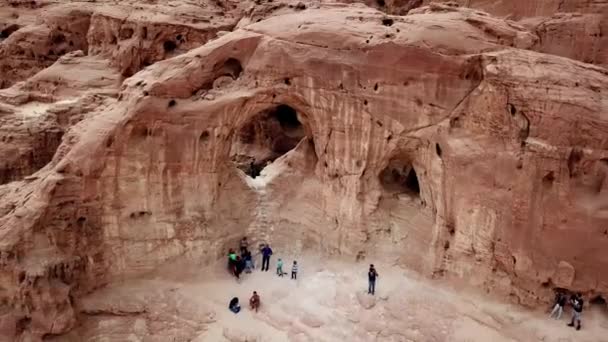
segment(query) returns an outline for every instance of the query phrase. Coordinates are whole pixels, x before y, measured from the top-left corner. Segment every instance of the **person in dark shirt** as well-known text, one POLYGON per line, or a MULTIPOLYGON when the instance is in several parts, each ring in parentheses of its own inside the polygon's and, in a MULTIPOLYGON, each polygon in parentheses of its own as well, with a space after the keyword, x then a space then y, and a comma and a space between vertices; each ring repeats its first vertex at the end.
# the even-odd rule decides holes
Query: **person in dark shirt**
POLYGON ((570 301, 573 308, 573 313, 571 321, 568 325, 568 326, 573 327, 575 326, 575 321, 577 322, 576 329, 576 330, 580 330, 581 328, 581 317, 583 309, 584 302, 581 294, 577 293, 576 295, 572 297, 570 301))
POLYGON ((237 313, 240 311, 240 306, 239 301, 237 297, 233 297, 229 304, 229 310, 236 314, 237 313))
POLYGON ((549 318, 553 318, 555 315, 555 318, 559 320, 560 319, 563 312, 563 309, 566 303, 567 299, 565 294, 561 292, 556 292, 555 300, 555 304, 549 318))
POLYGON ((270 256, 274 253, 273 252, 269 244, 266 244, 261 250, 263 258, 262 261, 262 271, 268 271, 269 267, 270 256))
POLYGON ((379 276, 373 264, 371 264, 368 273, 368 294, 370 294, 374 295, 375 293, 375 286, 376 280, 379 276))
POLYGON ((251 273, 251 270, 254 269, 253 259, 250 251, 248 250, 246 250, 243 258, 245 262, 245 272, 247 273, 251 273))

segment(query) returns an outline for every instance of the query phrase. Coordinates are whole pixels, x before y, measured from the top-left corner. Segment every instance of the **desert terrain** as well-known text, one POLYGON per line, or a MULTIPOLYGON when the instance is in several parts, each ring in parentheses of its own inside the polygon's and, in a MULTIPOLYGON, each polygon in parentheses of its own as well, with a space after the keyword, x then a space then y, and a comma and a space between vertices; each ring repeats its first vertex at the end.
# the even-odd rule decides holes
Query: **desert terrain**
POLYGON ((608 2, 601 0, 489 0, 445 1, 409 0, 169 0, 125 1, 5 0, 0 2, 0 341, 604 341, 608 333, 608 117, 608 2), (238 282, 225 270, 227 250, 236 247, 243 236, 249 237, 252 249, 269 242, 275 251, 270 272, 253 271, 238 282), (581 331, 566 326, 571 307, 559 321, 547 318, 555 291, 580 292, 585 300, 581 331), (227 308, 229 299, 238 295, 244 305, 254 289, 262 296, 261 312, 232 314, 227 308), (301 261, 299 280, 277 278, 272 270, 277 256, 301 261), (367 265, 377 264, 380 275, 376 296, 366 294, 367 265))

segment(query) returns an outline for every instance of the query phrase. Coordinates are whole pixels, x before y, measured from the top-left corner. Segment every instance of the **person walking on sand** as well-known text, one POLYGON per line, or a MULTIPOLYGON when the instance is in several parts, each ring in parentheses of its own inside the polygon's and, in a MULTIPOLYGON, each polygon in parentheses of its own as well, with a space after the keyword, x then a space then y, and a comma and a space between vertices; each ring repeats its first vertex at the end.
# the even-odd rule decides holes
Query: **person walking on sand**
POLYGON ((283 262, 281 258, 279 258, 277 262, 277 274, 279 277, 283 277, 284 273, 282 269, 283 265, 283 262))
POLYGON ((566 303, 567 299, 565 294, 561 292, 556 292, 555 300, 555 304, 552 311, 550 315, 550 319, 551 318, 555 317, 558 321, 560 319, 563 312, 563 309, 566 303))
POLYGON ((375 293, 375 288, 376 280, 379 276, 373 264, 371 264, 368 273, 368 294, 374 295, 375 293))
POLYGON ((297 279, 298 266, 297 261, 294 261, 292 266, 291 279, 297 279))
POLYGON ((263 255, 262 264, 262 271, 268 271, 269 267, 270 258, 273 253, 273 252, 269 244, 266 244, 262 249, 262 257, 263 255))
POLYGON ((255 312, 258 312, 258 309, 260 305, 260 298, 256 291, 254 291, 252 296, 250 299, 250 306, 251 310, 255 310, 255 312))
POLYGON ((568 326, 573 327, 575 326, 575 321, 577 322, 576 329, 576 330, 580 330, 581 328, 581 316, 583 309, 584 302, 581 294, 579 293, 578 293, 570 299, 573 309, 573 313, 571 321, 568 325, 568 326))

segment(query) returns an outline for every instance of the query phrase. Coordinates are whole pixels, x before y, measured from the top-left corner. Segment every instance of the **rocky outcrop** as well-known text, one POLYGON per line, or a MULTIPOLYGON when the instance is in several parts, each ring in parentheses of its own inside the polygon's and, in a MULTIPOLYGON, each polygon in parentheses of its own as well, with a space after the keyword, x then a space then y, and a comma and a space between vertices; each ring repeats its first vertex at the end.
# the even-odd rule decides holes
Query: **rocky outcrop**
MULTIPOLYGON (((181 258, 208 264, 217 260, 246 233, 255 245, 265 241, 289 251, 311 250, 322 254, 388 261, 429 276, 458 280, 529 303, 549 298, 555 286, 592 294, 608 294, 608 276, 598 271, 607 267, 606 206, 608 159, 606 107, 608 100, 608 72, 601 67, 531 50, 550 52, 555 46, 525 26, 476 10, 441 4, 408 10, 408 16, 392 16, 361 5, 318 5, 302 8, 295 5, 260 21, 241 18, 239 29, 210 41, 224 27, 187 24, 164 26, 167 17, 143 18, 137 8, 130 14, 108 13, 106 8, 91 9, 85 51, 68 54, 35 76, 0 93, 2 130, 14 140, 1 142, 2 156, 19 155, 4 166, 0 188, 1 331, 7 336, 41 337, 67 333, 75 324, 79 297, 117 279, 142 275, 171 260, 181 258)), ((226 28, 237 23, 230 18, 221 21, 226 28)), ((117 314, 144 314, 147 306, 142 309, 117 314)), ((567 52, 582 58, 583 51, 567 52)))
POLYGON ((496 16, 518 21, 526 26, 539 37, 538 43, 533 49, 537 51, 571 58, 605 67, 608 67, 608 35, 604 34, 608 31, 608 2, 602 1, 576 1, 542 0, 513 1, 501 0, 494 1, 476 0, 443 0, 437 1, 425 0, 424 4, 434 3, 452 7, 465 6, 482 10, 496 16))

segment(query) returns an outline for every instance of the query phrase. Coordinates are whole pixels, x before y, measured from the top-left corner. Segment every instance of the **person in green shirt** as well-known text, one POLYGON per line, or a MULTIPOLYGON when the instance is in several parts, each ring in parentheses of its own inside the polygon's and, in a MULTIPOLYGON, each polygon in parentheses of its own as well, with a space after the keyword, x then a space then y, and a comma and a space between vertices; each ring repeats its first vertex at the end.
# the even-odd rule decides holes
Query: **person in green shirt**
POLYGON ((278 274, 281 278, 284 274, 282 269, 283 265, 283 262, 281 258, 279 258, 277 262, 277 276, 278 274))

